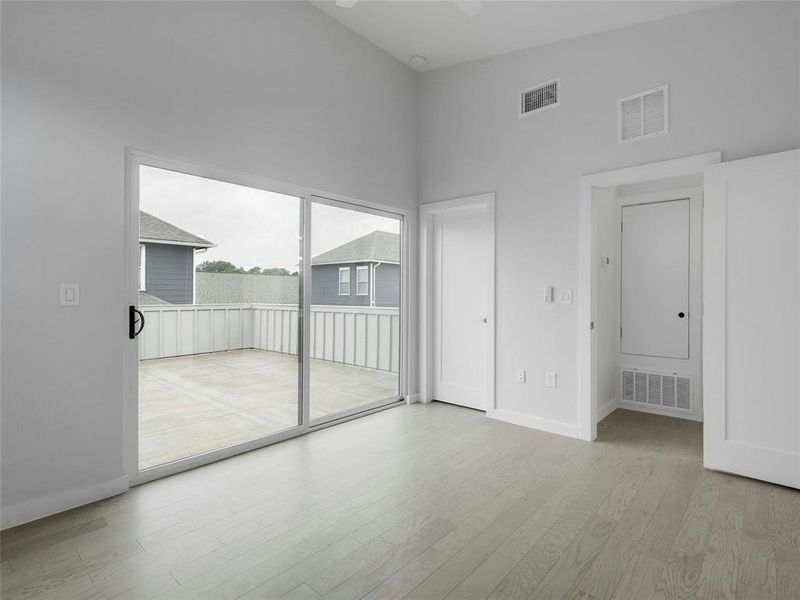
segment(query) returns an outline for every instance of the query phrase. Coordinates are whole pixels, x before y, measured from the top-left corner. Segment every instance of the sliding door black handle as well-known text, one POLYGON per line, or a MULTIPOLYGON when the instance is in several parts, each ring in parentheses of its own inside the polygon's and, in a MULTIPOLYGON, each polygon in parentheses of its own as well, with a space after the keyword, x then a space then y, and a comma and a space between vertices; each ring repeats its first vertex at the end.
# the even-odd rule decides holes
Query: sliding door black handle
POLYGON ((143 331, 145 324, 145 318, 142 312, 133 305, 129 305, 129 339, 134 339, 143 331))

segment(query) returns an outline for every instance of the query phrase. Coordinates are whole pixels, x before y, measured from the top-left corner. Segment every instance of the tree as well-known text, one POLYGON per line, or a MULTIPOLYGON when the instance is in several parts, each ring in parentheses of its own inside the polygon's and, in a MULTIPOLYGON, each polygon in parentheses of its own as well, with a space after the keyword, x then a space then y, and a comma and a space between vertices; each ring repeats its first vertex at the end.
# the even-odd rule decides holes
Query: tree
POLYGON ((275 267, 266 267, 260 270, 260 274, 271 275, 282 275, 287 276, 291 274, 287 269, 283 268, 275 267))
POLYGON ((265 267, 263 268, 256 266, 246 270, 228 261, 222 260, 216 260, 212 261, 205 261, 198 265, 196 270, 199 272, 220 273, 232 273, 260 275, 298 276, 297 272, 290 273, 287 269, 280 267, 265 267))
POLYGON ((244 271, 241 267, 237 267, 229 261, 219 260, 213 261, 205 261, 197 266, 197 271, 202 272, 227 273, 243 273, 244 271))

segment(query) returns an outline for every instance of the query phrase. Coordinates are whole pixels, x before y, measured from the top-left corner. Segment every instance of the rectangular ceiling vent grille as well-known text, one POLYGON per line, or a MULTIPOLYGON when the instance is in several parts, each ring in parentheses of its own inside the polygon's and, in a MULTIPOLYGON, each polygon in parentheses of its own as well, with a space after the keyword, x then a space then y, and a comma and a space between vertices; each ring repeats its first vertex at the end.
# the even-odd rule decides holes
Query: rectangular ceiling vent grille
POLYGON ((520 117, 524 116, 550 108, 557 107, 560 103, 560 80, 559 78, 550 81, 522 91, 520 93, 520 117))
POLYGON ((693 379, 691 375, 687 375, 672 373, 668 374, 644 371, 637 369, 622 368, 620 372, 621 402, 637 405, 653 405, 672 410, 678 410, 691 412, 693 408, 693 379))
POLYGON ((622 143, 651 137, 668 133, 668 86, 664 86, 622 98, 618 102, 618 141, 622 143))

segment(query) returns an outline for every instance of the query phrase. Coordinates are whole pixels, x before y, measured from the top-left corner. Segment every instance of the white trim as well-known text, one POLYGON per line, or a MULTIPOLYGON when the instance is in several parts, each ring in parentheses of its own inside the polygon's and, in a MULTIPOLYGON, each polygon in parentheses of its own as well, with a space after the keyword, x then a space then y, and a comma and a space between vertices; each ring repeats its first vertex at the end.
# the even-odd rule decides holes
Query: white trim
POLYGON ((312 267, 317 266, 333 265, 350 264, 363 264, 367 263, 376 264, 387 264, 398 265, 401 263, 397 262, 373 259, 362 259, 360 260, 334 261, 332 262, 312 262, 312 267))
POLYGON ((338 270, 338 296, 351 296, 351 267, 340 267, 338 270), (343 284, 347 284, 347 291, 342 293, 342 288, 343 284), (346 274, 347 276, 345 281, 342 274, 346 274))
POLYGON ((659 406, 625 401, 619 401, 615 407, 621 409, 639 412, 654 414, 698 422, 703 422, 703 418, 697 416, 690 411, 673 412, 667 408, 663 408, 659 406))
POLYGON ((139 292, 146 291, 146 244, 140 241, 139 246, 139 267, 138 271, 139 287, 139 292))
POLYGON ((514 412, 513 411, 498 409, 488 409, 487 416, 494 419, 550 433, 581 439, 580 430, 577 425, 514 412))
POLYGON ((301 240, 301 255, 299 263, 299 285, 298 306, 300 317, 298 325, 299 329, 298 350, 299 369, 298 382, 300 392, 299 421, 303 430, 309 431, 310 417, 310 360, 305 360, 311 356, 311 308, 312 270, 310 266, 310 260, 304 257, 311 257, 311 247, 312 205, 310 195, 305 195, 301 205, 299 232, 301 240))
POLYGON ((403 399, 399 394, 390 397, 377 400, 351 408, 321 416, 310 421, 310 426, 311 430, 322 428, 332 423, 336 422, 378 409, 389 407, 393 405, 402 405, 403 399))
POLYGON ((264 437, 198 454, 141 470, 134 476, 130 478, 130 485, 134 486, 201 466, 269 445, 308 433, 308 429, 300 425, 264 437))
POLYGON ((370 288, 370 278, 369 273, 370 269, 370 265, 357 265, 356 268, 356 296, 368 296, 370 288), (359 286, 360 282, 366 284, 366 289, 362 294, 359 290, 359 286), (364 272, 367 274, 365 282, 359 281, 359 275, 364 272))
POLYGON ((211 248, 216 247, 216 244, 210 244, 212 243, 205 244, 193 242, 186 242, 140 237, 139 240, 141 243, 154 244, 178 246, 183 246, 197 248, 211 248))
POLYGON ((434 216, 478 206, 486 206, 488 242, 487 269, 489 276, 487 288, 487 353, 486 408, 487 412, 495 409, 495 235, 495 192, 489 192, 471 196, 420 205, 419 210, 419 308, 419 383, 420 387, 418 401, 427 403, 433 400, 432 392, 433 384, 433 298, 434 292, 433 269, 433 252, 434 216))
POLYGON ((612 400, 604 403, 598 407, 597 414, 597 419, 598 423, 613 412, 618 408, 620 408, 616 400, 612 400))
POLYGON ((546 110, 560 106, 562 90, 560 76, 535 85, 533 85, 520 90, 519 95, 520 102, 519 109, 519 119, 540 113, 546 110), (555 103, 533 110, 527 112, 523 112, 523 107, 522 100, 523 94, 556 82, 557 95, 557 99, 555 103))
POLYGON ((126 492, 129 488, 128 475, 123 475, 111 480, 83 488, 63 491, 39 497, 11 506, 3 508, 0 528, 5 529, 26 523, 80 506, 126 492))
POLYGON ((596 296, 595 283, 597 276, 597 224, 596 207, 593 201, 593 189, 610 187, 662 178, 702 173, 705 167, 721 162, 721 152, 717 151, 675 159, 582 176, 580 180, 579 254, 578 319, 578 423, 581 439, 592 440, 596 438, 597 410, 595 398, 594 330, 589 327, 595 317, 596 296))

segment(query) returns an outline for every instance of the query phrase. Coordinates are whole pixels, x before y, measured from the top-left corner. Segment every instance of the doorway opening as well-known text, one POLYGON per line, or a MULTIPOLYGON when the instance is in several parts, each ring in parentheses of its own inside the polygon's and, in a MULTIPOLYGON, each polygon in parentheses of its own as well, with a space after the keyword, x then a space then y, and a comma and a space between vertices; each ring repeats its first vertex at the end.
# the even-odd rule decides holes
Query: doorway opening
POLYGON ((595 319, 597 363, 596 392, 599 420, 617 408, 622 408, 702 421, 701 223, 702 215, 702 175, 693 175, 685 178, 658 180, 606 189, 596 192, 599 260, 595 319))
POLYGON ((702 376, 702 229, 703 167, 720 161, 719 152, 582 177, 581 282, 578 307, 581 312, 579 410, 582 439, 596 439, 598 422, 619 408, 698 421, 703 419, 702 376))

